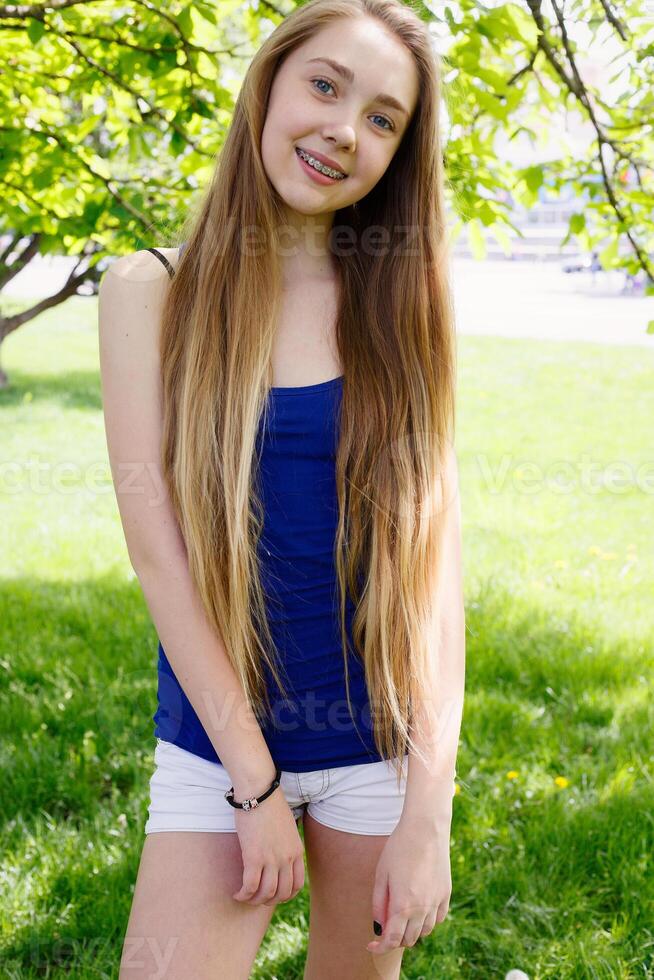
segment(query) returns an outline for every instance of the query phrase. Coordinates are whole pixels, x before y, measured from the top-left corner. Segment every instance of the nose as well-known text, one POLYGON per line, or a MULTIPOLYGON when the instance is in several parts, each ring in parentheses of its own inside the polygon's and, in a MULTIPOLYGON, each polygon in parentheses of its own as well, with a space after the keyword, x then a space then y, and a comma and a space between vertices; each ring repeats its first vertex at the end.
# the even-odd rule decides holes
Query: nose
POLYGON ((322 133, 324 139, 340 149, 353 152, 356 146, 356 135, 352 126, 346 124, 339 126, 331 126, 322 133))

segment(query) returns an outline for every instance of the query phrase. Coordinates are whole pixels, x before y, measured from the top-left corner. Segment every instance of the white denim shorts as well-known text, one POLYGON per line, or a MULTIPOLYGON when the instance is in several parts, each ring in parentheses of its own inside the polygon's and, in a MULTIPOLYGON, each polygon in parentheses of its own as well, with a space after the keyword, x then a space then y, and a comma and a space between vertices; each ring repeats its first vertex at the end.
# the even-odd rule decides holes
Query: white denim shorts
MULTIPOLYGON (((404 804, 408 758, 404 755, 399 791, 395 771, 388 760, 305 772, 282 771, 280 787, 296 821, 301 821, 305 810, 320 823, 337 830, 366 835, 390 835, 398 824, 404 804)), ((154 754, 155 768, 150 780, 150 800, 144 834, 166 831, 219 832, 235 832, 234 809, 223 796, 233 785, 223 764, 204 759, 170 742, 158 738, 154 754)))

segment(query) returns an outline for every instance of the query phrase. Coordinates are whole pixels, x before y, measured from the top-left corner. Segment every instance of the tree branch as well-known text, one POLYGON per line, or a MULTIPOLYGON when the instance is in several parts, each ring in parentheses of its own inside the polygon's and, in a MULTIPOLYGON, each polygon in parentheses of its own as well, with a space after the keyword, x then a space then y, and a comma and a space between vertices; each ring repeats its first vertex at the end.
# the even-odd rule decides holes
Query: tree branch
MULTIPOLYGON (((539 29, 538 46, 545 54, 549 62, 568 90, 574 95, 584 108, 596 133, 597 141, 597 159, 608 200, 622 226, 642 269, 650 280, 654 283, 654 269, 645 250, 637 242, 626 215, 618 199, 604 160, 603 149, 605 145, 610 147, 612 151, 635 167, 633 155, 625 151, 616 140, 610 138, 597 118, 590 97, 578 70, 575 57, 569 39, 565 19, 555 0, 550 0, 561 32, 562 41, 569 65, 571 74, 567 73, 547 37, 546 26, 541 7, 543 0, 527 0, 528 7, 539 29)), ((637 161, 648 166, 645 161, 637 161)))
POLYGON ((628 37, 627 30, 623 23, 613 12, 610 5, 609 0, 599 0, 605 12, 608 21, 615 29, 623 41, 627 41, 628 37))

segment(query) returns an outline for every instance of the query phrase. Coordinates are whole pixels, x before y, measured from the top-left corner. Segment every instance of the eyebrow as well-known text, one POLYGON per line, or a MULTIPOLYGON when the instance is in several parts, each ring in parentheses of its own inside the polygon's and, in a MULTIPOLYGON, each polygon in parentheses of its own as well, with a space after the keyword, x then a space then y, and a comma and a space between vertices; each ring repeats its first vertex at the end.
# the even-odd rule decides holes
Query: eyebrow
MULTIPOLYGON (((317 57, 308 60, 307 64, 318 62, 322 62, 328 65, 338 74, 350 83, 354 82, 355 76, 350 68, 328 57, 317 57)), ((409 114, 408 110, 395 98, 391 95, 384 93, 379 93, 374 101, 384 104, 401 112, 408 118, 409 114)))

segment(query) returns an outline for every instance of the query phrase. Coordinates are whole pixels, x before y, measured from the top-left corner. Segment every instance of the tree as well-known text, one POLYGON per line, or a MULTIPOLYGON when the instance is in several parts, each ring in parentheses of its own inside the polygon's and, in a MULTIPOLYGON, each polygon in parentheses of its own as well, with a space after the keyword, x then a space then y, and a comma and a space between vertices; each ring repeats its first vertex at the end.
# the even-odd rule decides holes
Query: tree
MULTIPOLYGON (((109 258, 170 236, 211 172, 227 129, 242 74, 262 38, 293 8, 293 2, 210 0, 130 0, 114 7, 89 0, 47 0, 43 3, 0 6, 0 177, 4 203, 0 226, 0 342, 22 324, 74 294, 96 292, 109 258), (63 289, 20 311, 10 312, 2 302, 2 288, 36 256, 57 253, 77 258, 63 289)), ((480 242, 485 232, 501 241, 511 223, 506 196, 530 207, 542 185, 555 190, 570 184, 589 204, 571 219, 569 232, 588 252, 600 244, 603 266, 644 271, 650 286, 654 284, 653 163, 653 45, 647 0, 626 0, 617 12, 613 0, 566 0, 523 0, 513 3, 467 0, 447 4, 413 1, 442 43, 449 128, 444 145, 449 187, 455 211, 480 242), (596 137, 585 158, 563 157, 521 169, 500 158, 496 148, 498 133, 537 139, 539 133, 560 124, 561 112, 578 114, 591 123, 596 137), (609 30, 619 44, 614 82, 620 87, 610 102, 584 78, 571 29, 577 22, 587 23, 595 36, 609 30)), ((8 382, 0 368, 0 387, 8 382)))
POLYGON ((454 40, 445 60, 452 73, 448 80, 452 125, 447 145, 448 172, 462 219, 479 235, 484 225, 501 240, 508 204, 497 195, 501 189, 526 207, 533 205, 542 186, 558 191, 567 186, 587 205, 571 217, 566 242, 573 235, 588 253, 598 247, 603 268, 622 268, 633 274, 642 269, 651 288, 654 283, 654 143, 651 136, 654 117, 653 7, 644 0, 621 3, 619 17, 611 0, 527 0, 523 3, 482 4, 476 0, 460 0, 456 14, 448 4, 442 15, 454 40), (543 131, 557 131, 571 115, 586 121, 593 134, 585 155, 568 154, 519 169, 502 162, 495 147, 498 133, 507 134, 509 140, 525 135, 535 144, 543 131), (575 25, 584 24, 595 44, 610 33, 616 40, 615 73, 610 80, 615 89, 611 101, 586 78, 581 64, 584 53, 571 37, 575 25))
MULTIPOLYGON (((219 20, 213 3, 203 0, 185 4, 139 0, 113 8, 84 0, 51 0, 45 4, 0 6, 0 181, 5 202, 0 223, 0 341, 24 323, 75 294, 95 292, 111 255, 122 254, 171 232, 196 191, 210 173, 231 115, 238 79, 259 38, 262 18, 233 0, 221 0, 219 20), (1 291, 37 254, 64 254, 78 259, 62 289, 19 312, 4 312, 1 291), (232 70, 233 82, 222 81, 232 70)), ((0 387, 7 383, 6 375, 0 370, 0 387)))

